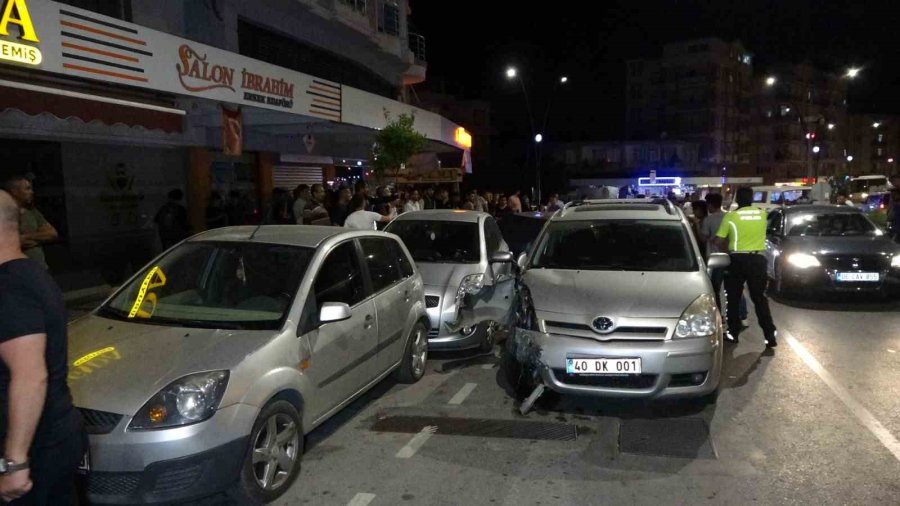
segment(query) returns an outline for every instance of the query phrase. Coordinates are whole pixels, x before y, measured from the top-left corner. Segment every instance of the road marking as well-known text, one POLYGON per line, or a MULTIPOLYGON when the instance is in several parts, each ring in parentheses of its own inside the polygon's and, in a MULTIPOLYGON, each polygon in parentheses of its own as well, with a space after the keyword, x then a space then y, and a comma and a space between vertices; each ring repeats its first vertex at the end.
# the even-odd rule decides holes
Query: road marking
POLYGON ((347 506, 366 506, 374 500, 376 496, 375 494, 365 493, 357 493, 349 503, 347 503, 347 506))
POLYGON ((896 351, 892 349, 887 349, 888 352, 893 354, 897 352, 896 351))
POLYGON ((472 392, 477 387, 477 383, 466 383, 450 400, 447 404, 454 405, 460 405, 472 392))
POLYGON ((813 372, 817 374, 821 379, 843 403, 854 416, 893 454, 896 459, 900 462, 900 442, 860 403, 845 389, 841 385, 816 359, 805 347, 790 334, 785 332, 787 342, 813 372))
POLYGON ((482 365, 482 369, 489 370, 494 368, 495 366, 495 364, 491 363, 487 364, 482 365))
POLYGON ((416 453, 437 430, 437 426, 426 426, 409 441, 396 455, 397 458, 412 458, 416 453))

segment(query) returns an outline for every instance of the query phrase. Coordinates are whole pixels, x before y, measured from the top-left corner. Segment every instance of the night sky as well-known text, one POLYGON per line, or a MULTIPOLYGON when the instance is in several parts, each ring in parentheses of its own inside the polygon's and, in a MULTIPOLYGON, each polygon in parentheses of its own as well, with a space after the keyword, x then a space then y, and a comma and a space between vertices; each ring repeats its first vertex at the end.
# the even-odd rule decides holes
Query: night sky
POLYGON ((492 0, 443 2, 432 0, 412 0, 411 29, 427 36, 430 86, 444 81, 449 90, 463 97, 488 99, 492 104, 494 122, 502 139, 529 132, 521 92, 514 82, 508 82, 502 73, 508 64, 515 64, 523 74, 537 118, 543 115, 553 82, 563 73, 571 78, 569 84, 556 93, 546 138, 553 140, 622 139, 624 127, 625 59, 659 56, 662 43, 709 36, 741 41, 754 56, 754 72, 764 76, 767 65, 777 62, 799 62, 807 59, 824 69, 840 72, 851 64, 864 67, 862 75, 852 83, 850 94, 852 112, 900 112, 900 4, 886 1, 798 1, 786 0, 744 1, 720 0, 651 2, 645 1, 599 1, 513 2, 492 0))

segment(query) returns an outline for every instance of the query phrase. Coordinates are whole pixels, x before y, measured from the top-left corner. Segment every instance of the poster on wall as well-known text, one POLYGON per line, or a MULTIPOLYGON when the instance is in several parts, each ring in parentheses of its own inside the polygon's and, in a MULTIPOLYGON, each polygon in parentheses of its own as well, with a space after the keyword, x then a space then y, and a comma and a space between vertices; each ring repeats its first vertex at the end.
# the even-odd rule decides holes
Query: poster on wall
POLYGON ((223 153, 228 156, 242 156, 243 130, 241 107, 233 111, 222 105, 223 143, 223 153))

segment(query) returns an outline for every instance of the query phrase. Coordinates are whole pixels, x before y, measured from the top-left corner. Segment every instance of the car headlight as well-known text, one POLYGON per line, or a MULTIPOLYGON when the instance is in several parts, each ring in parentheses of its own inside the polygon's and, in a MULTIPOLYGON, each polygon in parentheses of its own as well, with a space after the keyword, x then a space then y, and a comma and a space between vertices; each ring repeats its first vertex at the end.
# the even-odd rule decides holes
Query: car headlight
POLYGON ((682 314, 675 328, 675 338, 684 338, 707 337, 714 335, 717 329, 717 307, 714 297, 708 294, 704 294, 695 299, 682 314))
POLYGON ((482 290, 484 286, 484 273, 474 274, 466 276, 462 281, 458 290, 457 297, 458 299, 467 294, 475 294, 482 290))
POLYGON ((900 268, 900 253, 899 253, 895 255, 894 255, 891 262, 891 267, 894 268, 900 268))
POLYGON ((788 256, 787 261, 792 265, 798 268, 803 269, 821 266, 820 261, 813 255, 805 253, 795 253, 788 256))
POLYGON ((229 375, 228 371, 214 371, 185 376, 169 384, 147 402, 132 419, 128 429, 143 430, 177 427, 201 422, 211 417, 218 407, 227 386, 229 375))

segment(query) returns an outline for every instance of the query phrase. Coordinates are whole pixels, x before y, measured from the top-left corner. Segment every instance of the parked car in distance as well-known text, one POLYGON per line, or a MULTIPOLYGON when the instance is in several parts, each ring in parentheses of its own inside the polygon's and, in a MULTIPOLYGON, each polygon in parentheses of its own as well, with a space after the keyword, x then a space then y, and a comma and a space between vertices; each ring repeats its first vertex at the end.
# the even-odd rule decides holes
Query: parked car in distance
POLYGON ((223 228, 200 234, 168 250, 126 283, 96 311, 70 325, 70 383, 76 405, 83 413, 90 439, 88 496, 92 503, 165 503, 190 500, 226 490, 241 504, 260 504, 273 500, 287 490, 299 472, 305 435, 392 372, 402 381, 414 382, 423 376, 427 357, 427 326, 422 279, 403 244, 395 236, 373 231, 350 231, 335 227, 264 226, 223 228))
MULTIPOLYGON (((770 210, 786 206, 791 206, 797 204, 808 204, 812 187, 806 186, 753 186, 753 204, 758 207, 766 210, 770 210)), ((737 204, 733 201, 729 208, 731 210, 737 209, 737 204)))

